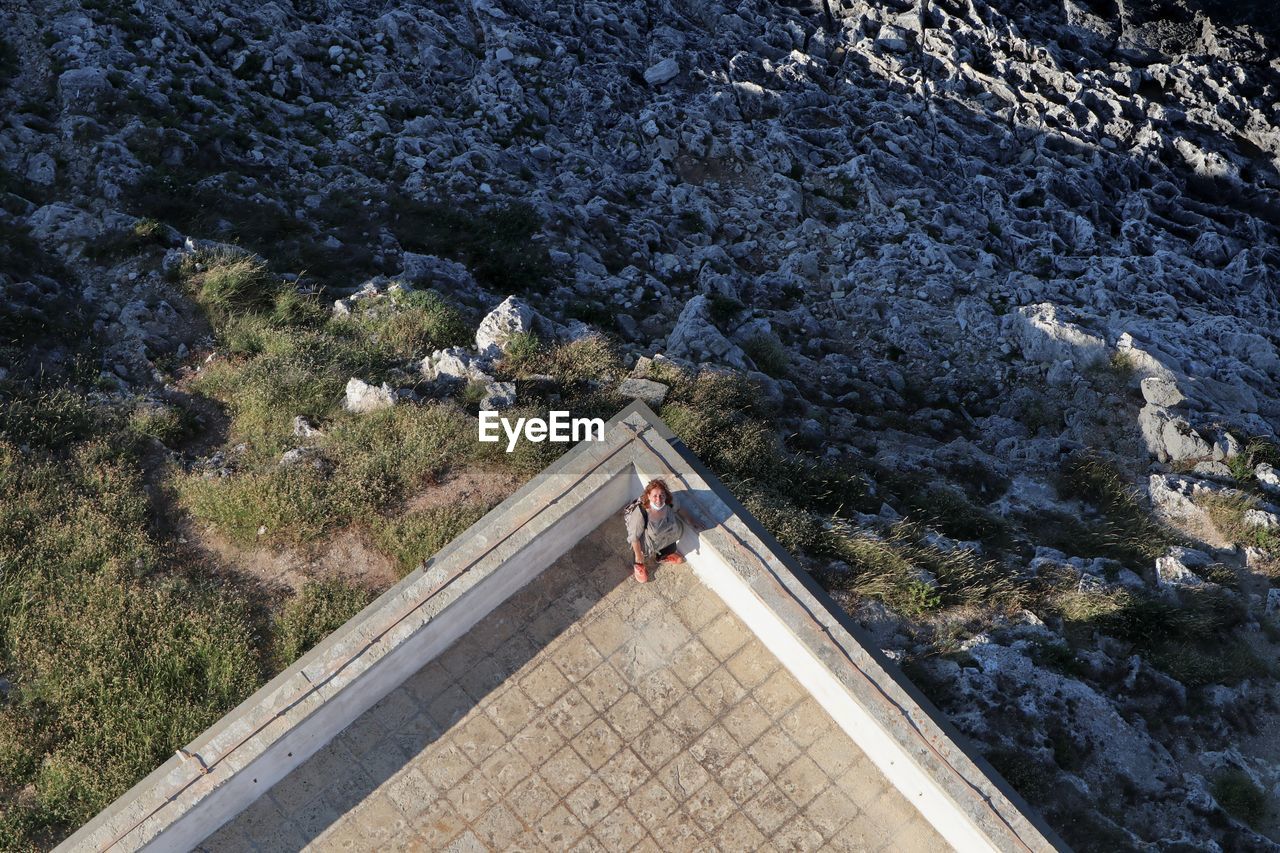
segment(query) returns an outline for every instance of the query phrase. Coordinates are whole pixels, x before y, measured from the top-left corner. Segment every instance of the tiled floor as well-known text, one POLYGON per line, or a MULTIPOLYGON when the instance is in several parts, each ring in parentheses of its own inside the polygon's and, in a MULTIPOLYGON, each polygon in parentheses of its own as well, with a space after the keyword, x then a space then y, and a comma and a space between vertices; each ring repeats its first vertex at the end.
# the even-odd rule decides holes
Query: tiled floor
POLYGON ((206 850, 551 850, 555 851, 946 850, 947 846, 739 620, 684 567, 656 570, 648 586, 632 583, 620 522, 601 528, 355 723, 207 842, 206 850))

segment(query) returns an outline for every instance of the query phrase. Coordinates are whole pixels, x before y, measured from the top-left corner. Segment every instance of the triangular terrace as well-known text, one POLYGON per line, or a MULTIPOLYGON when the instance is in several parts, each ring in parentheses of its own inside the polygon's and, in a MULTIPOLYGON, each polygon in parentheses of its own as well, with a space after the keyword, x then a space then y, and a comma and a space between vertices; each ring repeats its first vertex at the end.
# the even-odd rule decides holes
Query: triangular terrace
POLYGON ((981 759, 973 760, 918 693, 886 667, 739 504, 643 404, 634 404, 609 423, 603 441, 580 444, 66 841, 67 850, 125 850, 455 849, 644 850, 1048 850, 1060 843, 981 759), (659 570, 647 586, 632 582, 619 511, 654 475, 666 478, 686 507, 714 526, 681 542, 690 565, 659 570))

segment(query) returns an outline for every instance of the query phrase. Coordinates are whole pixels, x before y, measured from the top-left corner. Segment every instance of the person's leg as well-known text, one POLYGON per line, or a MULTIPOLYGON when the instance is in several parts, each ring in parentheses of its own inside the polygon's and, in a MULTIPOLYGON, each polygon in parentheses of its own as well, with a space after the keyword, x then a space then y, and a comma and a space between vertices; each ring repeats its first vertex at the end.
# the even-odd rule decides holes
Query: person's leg
POLYGON ((685 562, 684 557, 677 551, 677 543, 673 543, 657 551, 655 555, 655 560, 662 563, 677 564, 685 562))

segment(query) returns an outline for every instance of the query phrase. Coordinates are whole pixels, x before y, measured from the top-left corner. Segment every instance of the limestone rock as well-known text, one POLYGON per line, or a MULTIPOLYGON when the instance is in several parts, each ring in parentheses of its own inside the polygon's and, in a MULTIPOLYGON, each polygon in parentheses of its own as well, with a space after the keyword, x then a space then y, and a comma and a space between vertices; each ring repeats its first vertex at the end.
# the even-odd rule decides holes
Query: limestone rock
POLYGON ((528 334, 534 331, 535 311, 522 300, 514 296, 509 296, 483 318, 477 330, 475 338, 476 349, 482 358, 496 358, 501 356, 512 337, 521 334, 528 334))
POLYGON ((666 58, 645 69, 643 77, 650 86, 659 86, 673 80, 680 72, 678 61, 672 58, 666 58))
POLYGON ((395 404, 395 397, 391 388, 386 382, 379 387, 368 384, 358 378, 352 377, 348 382, 345 391, 344 407, 347 411, 355 413, 366 413, 383 409, 389 408, 395 404))
POLYGON ((620 383, 616 390, 618 395, 626 398, 639 399, 654 409, 664 402, 670 386, 652 380, 641 378, 627 378, 620 383))

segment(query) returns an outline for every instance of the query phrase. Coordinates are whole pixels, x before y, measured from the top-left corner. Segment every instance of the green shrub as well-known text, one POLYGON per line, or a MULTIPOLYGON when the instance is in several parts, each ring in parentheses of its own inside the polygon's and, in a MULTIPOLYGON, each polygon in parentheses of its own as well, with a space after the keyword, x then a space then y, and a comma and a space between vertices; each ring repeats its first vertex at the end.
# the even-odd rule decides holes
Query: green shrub
POLYGON ((194 434, 197 424, 194 413, 185 407, 173 404, 139 405, 129 417, 128 429, 133 435, 153 438, 167 445, 172 445, 194 434))
POLYGON ((281 282, 270 274, 265 263, 254 255, 230 253, 203 253, 189 257, 181 272, 195 299, 215 322, 222 321, 238 312, 262 310, 272 305, 281 288, 281 282))
POLYGON ((114 412, 89 401, 84 394, 71 389, 58 387, 29 393, 5 392, 0 390, 0 438, 16 443, 46 450, 62 449, 73 443, 109 433, 118 420, 114 412))
POLYGON ((789 363, 785 350, 778 339, 770 335, 761 334, 753 337, 743 343, 742 347, 744 351, 760 371, 776 378, 781 378, 787 374, 789 363))
POLYGON ((412 512, 397 518, 383 520, 373 533, 375 544, 395 560, 401 577, 412 571, 450 542, 486 513, 487 507, 464 504, 448 504, 417 512, 412 512))
POLYGON ((282 669, 287 667, 335 630, 347 622, 367 606, 374 596, 366 589, 343 579, 310 580, 284 607, 274 627, 277 666, 282 669))
POLYGON ((404 360, 419 358, 434 350, 467 344, 472 338, 471 330, 459 311, 433 291, 409 291, 396 294, 389 299, 387 304, 379 305, 360 314, 359 321, 365 328, 371 339, 387 350, 390 356, 404 360))
POLYGON ((1211 784, 1211 792, 1223 809, 1239 820, 1256 828, 1267 814, 1267 805, 1265 792, 1242 770, 1231 768, 1220 772, 1213 777, 1211 784))

